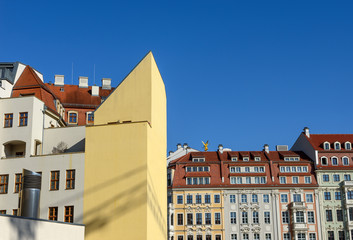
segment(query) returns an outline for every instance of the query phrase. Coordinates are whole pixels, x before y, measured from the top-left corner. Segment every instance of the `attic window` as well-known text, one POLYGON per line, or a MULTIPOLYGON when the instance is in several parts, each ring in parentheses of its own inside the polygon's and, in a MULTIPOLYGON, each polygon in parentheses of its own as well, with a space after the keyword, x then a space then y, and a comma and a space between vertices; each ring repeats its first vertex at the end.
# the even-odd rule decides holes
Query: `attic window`
POLYGON ((60 92, 64 92, 64 88, 60 88, 60 92))
POLYGON ((243 161, 249 161, 249 157, 245 157, 244 156, 243 161))
POLYGON ((192 161, 195 162, 203 162, 206 160, 203 158, 193 158, 192 161))
POLYGON ((232 156, 231 161, 237 161, 237 157, 233 157, 232 156))
POLYGON ((330 148, 330 143, 329 142, 325 142, 324 144, 324 148, 325 150, 329 150, 330 148))
POLYGON ((351 143, 350 142, 346 142, 345 145, 345 149, 347 150, 351 150, 351 143))
POLYGON ((255 161, 260 161, 262 159, 259 157, 255 157, 255 161))
POLYGON ((285 157, 284 160, 287 161, 299 161, 299 157, 285 157))
POLYGON ((335 148, 336 150, 340 150, 341 148, 341 144, 339 142, 335 142, 335 148))

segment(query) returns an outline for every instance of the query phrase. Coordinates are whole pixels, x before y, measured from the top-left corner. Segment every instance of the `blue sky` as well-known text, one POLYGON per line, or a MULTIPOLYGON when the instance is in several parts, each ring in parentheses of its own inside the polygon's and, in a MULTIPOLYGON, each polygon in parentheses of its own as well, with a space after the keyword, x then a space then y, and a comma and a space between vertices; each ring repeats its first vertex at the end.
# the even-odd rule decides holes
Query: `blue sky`
POLYGON ((87 76, 93 85, 93 66, 96 66, 96 84, 103 77, 113 78, 113 85, 117 85, 149 50, 153 52, 166 86, 168 105, 168 150, 174 150, 177 143, 188 143, 192 148, 202 149, 201 141, 210 140, 209 150, 215 150, 220 143, 234 150, 260 150, 266 142, 272 150, 278 144, 292 145, 303 128, 308 125, 312 133, 352 133, 353 49, 353 1, 135 1, 14 1, 4 1, 0 2, 0 42, 1 46, 0 61, 19 61, 32 66, 44 74, 45 82, 53 81, 54 74, 64 74, 66 83, 71 83, 71 67, 74 62, 74 84, 80 76, 87 76))

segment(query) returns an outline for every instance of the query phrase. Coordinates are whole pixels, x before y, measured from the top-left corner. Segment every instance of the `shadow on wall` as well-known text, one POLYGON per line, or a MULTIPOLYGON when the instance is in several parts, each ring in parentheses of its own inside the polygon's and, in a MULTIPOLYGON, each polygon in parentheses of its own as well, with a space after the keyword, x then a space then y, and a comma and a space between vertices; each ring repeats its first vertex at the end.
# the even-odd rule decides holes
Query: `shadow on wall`
POLYGON ((10 221, 12 228, 16 235, 16 237, 11 239, 12 240, 35 240, 36 238, 36 229, 38 222, 34 220, 28 219, 25 220, 14 217, 10 218, 10 221))

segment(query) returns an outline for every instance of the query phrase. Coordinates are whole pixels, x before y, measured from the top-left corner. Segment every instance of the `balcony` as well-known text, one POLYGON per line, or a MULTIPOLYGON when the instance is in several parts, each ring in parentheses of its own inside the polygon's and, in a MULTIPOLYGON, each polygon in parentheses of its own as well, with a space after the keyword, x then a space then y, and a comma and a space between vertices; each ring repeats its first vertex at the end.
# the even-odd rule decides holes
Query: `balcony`
POLYGON ((305 203, 303 202, 293 202, 290 204, 290 208, 293 210, 305 210, 306 208, 305 203))
POLYGON ((306 223, 293 223, 292 226, 292 230, 295 231, 308 231, 308 228, 306 223))

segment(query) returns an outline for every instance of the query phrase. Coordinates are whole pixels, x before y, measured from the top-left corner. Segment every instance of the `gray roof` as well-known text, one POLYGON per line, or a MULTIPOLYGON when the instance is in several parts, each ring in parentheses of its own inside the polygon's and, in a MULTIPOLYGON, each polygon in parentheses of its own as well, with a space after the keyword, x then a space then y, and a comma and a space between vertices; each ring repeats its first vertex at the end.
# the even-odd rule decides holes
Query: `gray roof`
POLYGON ((12 84, 14 84, 14 82, 17 70, 20 63, 21 62, 0 62, 0 80, 6 80, 12 84))

